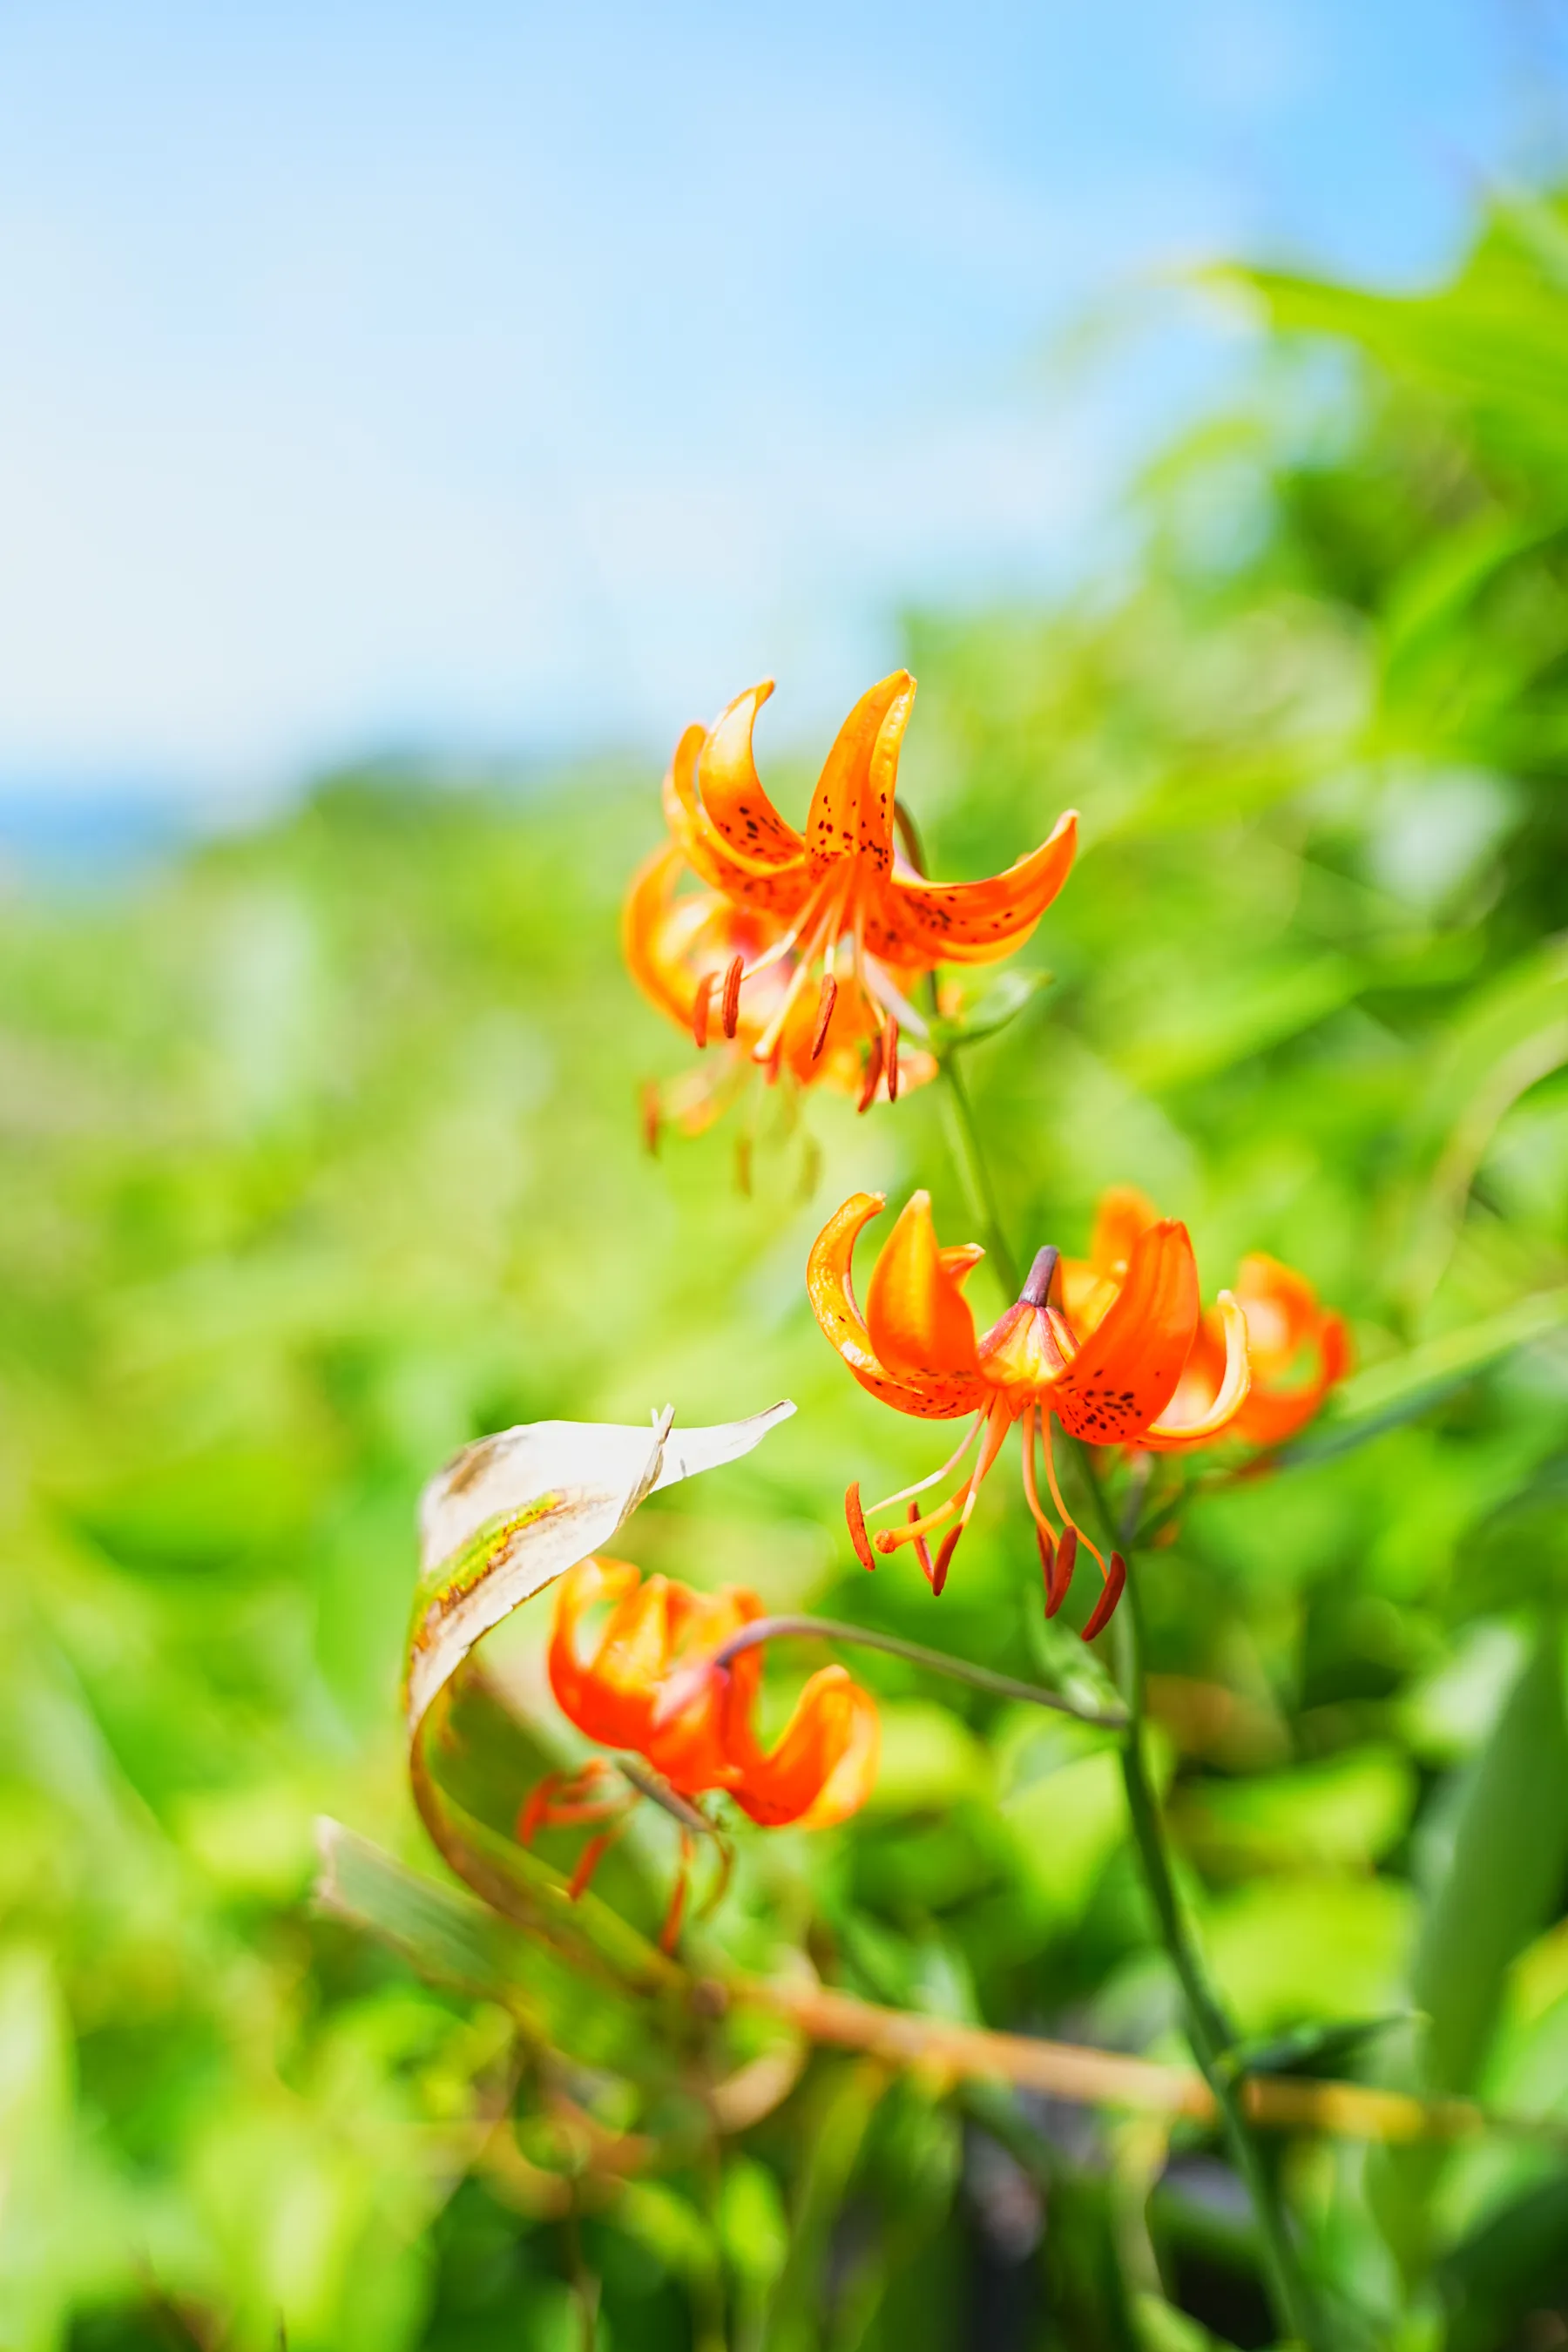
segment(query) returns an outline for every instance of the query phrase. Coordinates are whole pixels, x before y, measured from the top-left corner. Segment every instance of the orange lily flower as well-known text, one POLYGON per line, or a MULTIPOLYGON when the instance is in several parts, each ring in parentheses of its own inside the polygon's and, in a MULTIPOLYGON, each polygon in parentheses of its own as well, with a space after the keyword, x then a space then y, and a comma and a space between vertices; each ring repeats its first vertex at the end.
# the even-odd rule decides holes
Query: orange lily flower
MULTIPOLYGON (((690 1072, 667 1092, 651 1086, 644 1098, 649 1147, 656 1145, 660 1120, 669 1117, 688 1133, 701 1132, 756 1075, 755 1046, 771 1029, 773 1037, 764 1076, 771 1085, 784 1075, 802 1087, 820 1081, 858 1098, 862 1112, 933 1077, 937 1064, 929 1053, 884 1034, 860 1000, 847 993, 837 998, 822 1024, 816 1004, 793 985, 800 965, 793 951, 770 963, 765 959, 781 936, 781 927, 755 909, 736 906, 712 888, 680 894, 677 887, 687 867, 680 849, 668 844, 647 859, 633 879, 623 913, 623 950, 631 976, 652 1004, 704 1046, 710 1034, 714 971, 752 964, 757 982, 737 1011, 733 1049, 724 1060, 690 1072)), ((910 986, 918 975, 900 971, 894 976, 900 986, 910 986)))
POLYGON ((1024 942, 1068 876, 1076 846, 1076 812, 1064 813, 1046 843, 1000 875, 963 885, 937 884, 916 873, 895 849, 897 765, 916 682, 900 668, 863 695, 843 724, 818 779, 802 835, 776 812, 757 778, 751 743, 755 716, 773 687, 766 680, 735 698, 710 730, 693 725, 680 737, 663 791, 671 837, 696 873, 729 902, 781 926, 772 942, 755 953, 739 946, 710 970, 697 1024, 700 1040, 715 990, 725 1035, 737 1036, 742 995, 765 971, 791 960, 786 985, 761 1024, 750 1054, 760 1064, 769 1062, 811 974, 820 969, 818 997, 810 1030, 814 1054, 822 1052, 834 1013, 846 948, 851 992, 896 1067, 899 1024, 920 1034, 923 1024, 908 999, 909 978, 943 963, 981 964, 1004 957, 1024 942))
MULTIPOLYGON (((818 1236, 808 1259, 807 1289, 819 1325, 864 1388, 902 1412, 938 1420, 974 1414, 973 1425, 949 1462, 929 1478, 871 1508, 905 1501, 947 1477, 979 1438, 976 1464, 961 1489, 924 1516, 910 1502, 907 1525, 877 1534, 875 1548, 885 1555, 910 1542, 936 1592, 1012 1422, 1022 1423, 1024 1492, 1037 1528, 1049 1614, 1061 1606, 1081 1542, 1100 1566, 1103 1590, 1083 1633, 1091 1641, 1110 1619, 1125 1582, 1125 1565, 1118 1552, 1108 1562, 1067 1511, 1057 1479, 1049 1435, 1052 1414, 1072 1436, 1099 1446, 1198 1444, 1230 1426, 1247 1397, 1249 1379, 1246 1319, 1229 1293, 1218 1297, 1225 1351, 1222 1377, 1205 1411, 1191 1421, 1165 1422, 1199 1328, 1201 1310, 1194 1257, 1185 1225, 1158 1219, 1133 1234, 1120 1278, 1106 1276, 1107 1295, 1097 1320, 1076 1325, 1065 1303, 1060 1256, 1052 1246, 1038 1251, 1017 1302, 979 1339, 962 1286, 983 1252, 977 1245, 939 1246, 926 1192, 917 1192, 901 1212, 872 1271, 863 1316, 855 1299, 851 1266, 855 1239, 886 1203, 882 1194, 857 1193, 839 1209, 818 1236), (1036 1475, 1037 1433, 1060 1529, 1041 1504, 1036 1475), (926 1540, 941 1528, 949 1528, 933 1560, 926 1540)), ((851 1539, 864 1566, 875 1566, 857 1483, 845 1496, 851 1539)))
POLYGON ((752 1724, 761 1680, 761 1653, 748 1650, 725 1669, 713 1667, 713 1654, 742 1627, 764 1613, 757 1595, 734 1586, 708 1596, 660 1575, 646 1578, 626 1562, 590 1557, 562 1579, 548 1662, 552 1689, 564 1714, 589 1739, 641 1755, 684 1798, 725 1790, 752 1819, 766 1825, 829 1826, 858 1810, 874 1784, 879 1751, 878 1717, 872 1697, 836 1664, 812 1675, 775 1745, 764 1751, 752 1724), (582 1647, 584 1621, 602 1603, 609 1612, 585 1658, 582 1647))
MULTIPOLYGON (((1344 1318, 1321 1305, 1311 1284, 1300 1272, 1264 1254, 1251 1254, 1240 1262, 1235 1293, 1246 1319, 1252 1376, 1249 1392, 1236 1417, 1220 1434, 1262 1449, 1280 1444, 1304 1426, 1351 1366, 1351 1344, 1344 1318)), ((1088 1261, 1063 1261, 1064 1299, 1077 1328, 1093 1328, 1123 1278, 1131 1250, 1139 1234, 1159 1221, 1155 1207, 1134 1187, 1115 1187, 1101 1196, 1088 1261)), ((1173 1401, 1178 1418, 1201 1421, 1224 1379, 1225 1340, 1221 1317, 1212 1308, 1201 1323, 1173 1401)), ((1160 1440, 1148 1438, 1140 1442, 1160 1451, 1160 1440)))

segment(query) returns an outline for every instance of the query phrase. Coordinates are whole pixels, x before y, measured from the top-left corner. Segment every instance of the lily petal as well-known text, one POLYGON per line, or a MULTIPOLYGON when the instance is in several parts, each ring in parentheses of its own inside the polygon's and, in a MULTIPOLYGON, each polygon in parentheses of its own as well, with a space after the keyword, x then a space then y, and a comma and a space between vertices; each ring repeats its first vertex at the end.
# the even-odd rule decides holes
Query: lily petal
POLYGON ((768 911, 788 920, 802 908, 812 884, 805 862, 781 866, 763 859, 745 856, 731 848, 703 808, 698 789, 698 767, 709 739, 703 727, 688 727, 679 741, 663 786, 664 811, 672 836, 698 875, 736 902, 768 911))
POLYGON ((1120 1282, 1124 1278, 1133 1246, 1142 1233, 1159 1222, 1159 1211, 1141 1190, 1129 1184, 1109 1187, 1099 1201, 1090 1244, 1089 1262, 1097 1275, 1120 1282))
POLYGON ((866 1224, 886 1206, 885 1195, 862 1192, 852 1195, 830 1219, 811 1247, 806 1274, 807 1295, 819 1325, 862 1386, 875 1396, 906 1412, 925 1418, 952 1418, 977 1409, 985 1391, 980 1374, 963 1371, 912 1382, 897 1378, 879 1360, 853 1294, 851 1263, 855 1242, 866 1224))
POLYGON ((806 816, 805 839, 814 880, 839 859, 863 856, 886 874, 891 871, 895 781, 899 750, 913 702, 916 681, 902 668, 880 681, 859 698, 845 720, 824 765, 806 816))
MULTIPOLYGON (((622 917, 622 953, 634 981, 651 1003, 682 1029, 690 1029, 697 976, 678 950, 689 943, 684 936, 686 927, 676 921, 676 887, 686 866, 681 849, 671 844, 655 852, 639 867, 629 888, 622 917)), ((693 899, 693 930, 705 919, 706 908, 693 899)))
POLYGON ((1140 1234, 1133 1246, 1125 1280, 1114 1301, 1055 1385, 1050 1402, 1066 1429, 1075 1435, 1099 1444, 1136 1442, 1173 1398, 1199 1324, 1200 1304, 1195 1262, 1187 1228, 1178 1221, 1163 1220, 1140 1234))
MULTIPOLYGON (((643 1574, 626 1559, 579 1559, 575 1567, 565 1570, 555 1602, 555 1618, 545 1659, 555 1700, 563 1716, 595 1740, 608 1740, 612 1748, 636 1748, 640 1725, 626 1723, 626 1710, 616 1710, 616 1721, 606 1729, 598 1728, 597 1682, 593 1665, 585 1665, 578 1649, 578 1627, 598 1601, 608 1601, 615 1617, 637 1591, 643 1574)), ((649 1703, 645 1693, 643 1716, 649 1703)))
POLYGON ((1221 1291, 1215 1304, 1224 1327, 1225 1352, 1224 1372, 1212 1404, 1200 1417, 1186 1424, 1152 1423, 1138 1443, 1152 1451, 1175 1452, 1209 1443, 1234 1422, 1247 1399, 1251 1380, 1246 1315, 1232 1293, 1221 1291))
POLYGON ((1077 812, 1066 812, 1042 846, 996 876, 970 883, 947 884, 899 876, 886 881, 877 904, 868 914, 864 939, 869 951, 887 960, 913 963, 982 963, 1005 955, 1023 942, 1067 880, 1076 851, 1077 812))
POLYGON ((737 1685, 727 1713, 729 1751, 737 1773, 732 1790, 735 1801, 752 1820, 766 1827, 809 1821, 822 1827, 857 1809, 874 1780, 879 1737, 874 1703, 839 1664, 819 1669, 805 1685, 791 1717, 772 1750, 764 1754, 756 1740, 737 1685))
POLYGON ((763 681, 735 698, 720 717, 701 747, 695 779, 706 814, 731 851, 746 866, 779 866, 803 857, 805 842, 773 807, 757 775, 751 741, 757 710, 774 690, 772 679, 763 681))
POLYGON ((931 1218, 930 1193, 918 1190, 902 1210, 879 1256, 868 1287, 866 1323, 872 1347, 882 1366, 895 1377, 918 1387, 934 1376, 979 1371, 973 1318, 955 1279, 943 1263, 931 1218))

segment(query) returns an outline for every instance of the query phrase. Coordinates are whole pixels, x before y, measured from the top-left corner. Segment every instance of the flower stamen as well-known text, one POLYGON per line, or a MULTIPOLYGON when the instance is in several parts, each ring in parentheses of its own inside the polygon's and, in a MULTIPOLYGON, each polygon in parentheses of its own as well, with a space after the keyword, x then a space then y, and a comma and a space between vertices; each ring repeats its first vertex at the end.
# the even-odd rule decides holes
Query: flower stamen
POLYGON ((721 1012, 723 1033, 727 1039, 733 1039, 738 1033, 740 992, 744 965, 744 958, 737 952, 728 968, 723 987, 721 1012))
POLYGON ((927 1477, 883 1498, 866 1508, 868 1515, 873 1515, 928 1490, 937 1485, 956 1468, 974 1441, 987 1416, 982 1411, 975 1418, 955 1451, 941 1467, 927 1477))
POLYGON ((692 1033, 698 1049, 704 1049, 708 1044, 710 1011, 716 976, 710 972, 699 982, 694 993, 692 1011, 692 1033))
POLYGON ((817 1017, 811 1047, 811 1057, 814 1061, 819 1058, 826 1044, 828 1031, 837 995, 837 982, 831 971, 826 971, 822 980, 817 1017))
POLYGON ((860 1500, 859 1485, 857 1480, 847 1486, 845 1496, 845 1512, 848 1534, 857 1557, 866 1570, 874 1572, 877 1565, 868 1534, 864 1511, 860 1500))

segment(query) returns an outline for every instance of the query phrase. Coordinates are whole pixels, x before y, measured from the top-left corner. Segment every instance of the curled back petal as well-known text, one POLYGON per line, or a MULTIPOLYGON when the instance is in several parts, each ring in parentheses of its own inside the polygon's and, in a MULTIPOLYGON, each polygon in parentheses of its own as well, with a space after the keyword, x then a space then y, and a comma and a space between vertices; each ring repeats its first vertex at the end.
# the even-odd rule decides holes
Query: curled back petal
POLYGON ((1079 1438, 1100 1444, 1136 1442, 1173 1398, 1199 1324, 1200 1307, 1196 1268, 1187 1228, 1177 1221, 1163 1220, 1144 1231, 1134 1243, 1125 1281, 1112 1304, 1054 1385, 1050 1401, 1065 1428, 1079 1438))
POLYGON ((850 1681, 847 1696, 852 1719, 843 1750, 797 1825, 805 1829, 827 1828, 851 1816, 864 1804, 875 1787, 880 1755, 880 1719, 873 1698, 859 1685, 850 1681))
MULTIPOLYGON (((1125 1276, 1132 1247, 1140 1233, 1159 1221, 1159 1212, 1136 1186, 1118 1185, 1107 1189, 1098 1204, 1088 1259, 1063 1258, 1061 1265, 1062 1304, 1075 1332, 1084 1339, 1096 1328, 1110 1306, 1125 1276)), ((1194 1367, 1190 1358, 1184 1379, 1191 1377, 1194 1367)))
POLYGON ((619 1727, 606 1733, 595 1728, 601 1708, 597 1706, 594 1662, 584 1662, 579 1644, 585 1618, 599 1603, 608 1603, 613 1611, 635 1591, 640 1580, 639 1570, 626 1562, 592 1556, 575 1564, 561 1580, 546 1664, 552 1693, 566 1717, 589 1737, 608 1738, 611 1744, 630 1744, 619 1727))
POLYGON ((845 720, 824 765, 808 810, 805 837, 814 879, 838 859, 863 856, 885 875, 891 871, 896 772, 899 751, 913 701, 916 682, 901 668, 881 680, 860 698, 845 720))
POLYGON ((878 1736, 875 1705, 839 1665, 832 1664, 812 1675, 774 1748, 764 1754, 755 1738, 749 1712, 735 1696, 727 1712, 727 1741, 731 1760, 737 1769, 731 1790, 736 1801, 751 1819, 767 1827, 803 1821, 822 1806, 816 1826, 845 1818, 868 1794, 875 1775, 878 1736))
POLYGON ((764 680, 731 701, 700 746, 695 781, 704 812, 730 851, 745 865, 775 867, 801 858, 805 845, 801 838, 774 808, 756 774, 752 740, 756 712, 773 691, 773 680, 764 680))
POLYGON ((868 1287, 865 1319, 872 1348, 882 1366, 896 1378, 916 1386, 949 1374, 978 1372, 974 1319, 953 1276, 943 1263, 931 1218, 930 1194, 923 1190, 914 1192, 900 1215, 879 1254, 868 1287))
POLYGON ((1140 1234, 1159 1221, 1159 1212, 1141 1190, 1129 1184, 1108 1187, 1098 1203, 1089 1259, 1096 1273, 1120 1283, 1124 1277, 1133 1247, 1140 1234))
POLYGON ((1181 1424, 1153 1422, 1138 1442, 1151 1451, 1178 1452, 1210 1443, 1233 1424, 1247 1399, 1251 1381, 1246 1315, 1230 1292, 1220 1292, 1215 1305, 1223 1324, 1225 1347, 1224 1368, 1218 1389, 1208 1409, 1195 1419, 1181 1424))
POLYGON ((1077 813, 1067 812, 1040 847, 995 877, 970 883, 947 884, 901 877, 888 878, 866 918, 865 940, 870 953, 906 963, 981 963, 1004 956, 1021 945, 1068 878, 1076 851, 1077 813))
POLYGON ((1298 1353, 1315 1338, 1324 1315, 1313 1286, 1302 1273, 1267 1254, 1253 1253, 1241 1261, 1235 1290, 1247 1318, 1250 1347, 1256 1373, 1268 1378, 1288 1373, 1298 1353))
POLYGON ((853 1292, 851 1265, 854 1244, 864 1227, 885 1205, 884 1195, 862 1192, 851 1196, 829 1220, 811 1247, 806 1276, 808 1297, 819 1325, 862 1386, 886 1402, 914 1416, 947 1419, 977 1409, 985 1386, 978 1374, 959 1373, 914 1384, 897 1378, 879 1361, 853 1292))
POLYGON ((647 858, 635 874, 622 912, 622 943, 624 959, 635 982, 652 1003, 684 1030, 690 1028, 697 976, 681 955, 686 927, 676 922, 676 886, 686 864, 681 850, 668 843, 647 858))
POLYGON ((698 791, 698 764, 709 737, 701 726, 688 727, 678 743, 663 788, 664 811, 673 839, 698 875, 733 900, 789 919, 799 912, 811 886, 805 860, 784 866, 742 856, 731 848, 704 810, 698 791))
MULTIPOLYGON (((1311 1375, 1305 1382, 1290 1387, 1277 1387, 1258 1376, 1255 1357, 1253 1386, 1234 1424, 1233 1434, 1248 1444, 1265 1448, 1280 1444, 1298 1433, 1318 1412, 1330 1390, 1345 1377, 1351 1363, 1349 1330, 1340 1315, 1322 1312, 1308 1342, 1318 1359, 1311 1375)), ((1252 1328, 1251 1307, 1247 1308, 1249 1334, 1252 1328)))

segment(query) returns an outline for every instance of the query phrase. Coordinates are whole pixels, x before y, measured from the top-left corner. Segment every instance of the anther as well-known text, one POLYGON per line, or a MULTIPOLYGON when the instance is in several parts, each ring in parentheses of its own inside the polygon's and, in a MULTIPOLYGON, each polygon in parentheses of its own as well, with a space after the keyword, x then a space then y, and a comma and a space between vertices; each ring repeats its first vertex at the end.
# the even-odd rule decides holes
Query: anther
POLYGON ((1037 1522, 1035 1531, 1041 1565, 1047 1617, 1054 1614, 1052 1597, 1054 1582, 1056 1550, 1055 1539, 1047 1529, 1037 1522))
POLYGON ((933 1596, 940 1596, 944 1587, 951 1560, 964 1528, 962 1521, 944 1539, 936 1555, 934 1573, 931 1580, 933 1596))
MULTIPOLYGON (((936 1584, 936 1572, 927 1541, 923 1535, 916 1535, 912 1539, 914 1551, 921 1569, 934 1591, 939 1589, 936 1584)), ((921 1517, 917 1500, 911 1499, 907 1506, 907 1519, 910 1525, 916 1524, 921 1517)))
POLYGON ((863 1084, 858 1106, 858 1112, 863 1114, 868 1109, 876 1096, 882 1072, 884 1053, 882 1034, 879 1030, 873 1036, 870 1042, 863 1084))
POLYGON ((819 1057, 824 1048, 837 994, 837 982, 831 974, 825 974, 822 980, 817 1017, 811 1047, 811 1057, 813 1061, 819 1057))
POLYGON ((1019 1296, 1019 1303, 1042 1308, 1049 1304, 1053 1288, 1058 1286, 1058 1249, 1047 1244, 1037 1252, 1024 1286, 1019 1296))
POLYGON ((890 1104, 896 1101, 899 1089, 899 1051, 900 1036, 899 1024, 895 1017, 888 1021, 884 1056, 886 1067, 888 1097, 890 1104))
POLYGON ((728 968, 724 981, 721 1007, 722 1026, 725 1036, 731 1039, 735 1037, 738 1028, 740 990, 744 966, 744 957, 737 952, 728 968))
POLYGON ((692 1030, 696 1045, 700 1049, 706 1046, 708 1040, 710 1010, 716 978, 710 972, 699 982, 694 995, 692 1013, 692 1030))
POLYGON ((870 1547, 860 1497, 859 1484, 857 1480, 849 1485, 845 1494, 845 1512, 849 1537, 858 1559, 865 1569, 874 1572, 877 1563, 870 1547))
POLYGON ((1102 1591, 1084 1629, 1081 1637, 1085 1643, 1092 1642, 1103 1629, 1113 1613, 1124 1590, 1126 1579, 1126 1564, 1121 1553, 1112 1551, 1109 1570, 1102 1591))
POLYGON ((1079 1544, 1078 1529, 1070 1524, 1066 1527, 1057 1545, 1052 1585, 1047 1606, 1047 1617, 1055 1616, 1067 1596, 1075 1568, 1079 1544))

